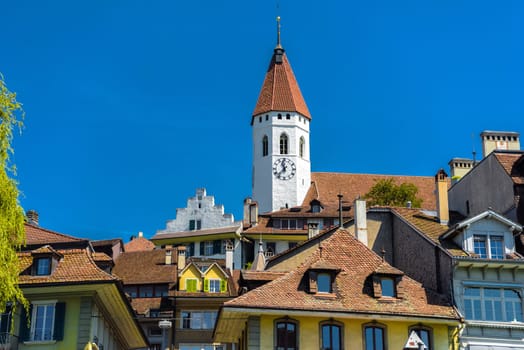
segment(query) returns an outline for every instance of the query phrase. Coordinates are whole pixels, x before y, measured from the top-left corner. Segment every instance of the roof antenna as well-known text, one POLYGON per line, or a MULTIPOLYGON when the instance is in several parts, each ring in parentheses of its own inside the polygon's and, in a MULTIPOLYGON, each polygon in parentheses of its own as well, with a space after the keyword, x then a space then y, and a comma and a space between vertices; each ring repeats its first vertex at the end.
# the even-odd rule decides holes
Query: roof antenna
POLYGON ((472 142, 472 147, 473 151, 472 149, 473 161, 473 166, 477 165, 476 164, 476 154, 474 138, 474 133, 471 134, 472 142))

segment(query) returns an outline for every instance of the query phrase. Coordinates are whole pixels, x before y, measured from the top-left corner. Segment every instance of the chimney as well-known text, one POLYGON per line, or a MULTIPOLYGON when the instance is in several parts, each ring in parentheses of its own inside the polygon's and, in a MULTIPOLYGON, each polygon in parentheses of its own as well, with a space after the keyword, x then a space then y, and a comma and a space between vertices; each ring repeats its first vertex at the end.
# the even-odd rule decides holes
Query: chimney
POLYGON ((266 261, 266 260, 263 247, 263 243, 261 240, 259 243, 259 251, 253 262, 252 267, 251 265, 251 270, 258 271, 263 271, 265 267, 266 261))
POLYGON ((308 239, 309 239, 319 234, 319 225, 320 224, 311 222, 311 223, 306 224, 308 225, 308 239))
POLYGON ((256 201, 252 201, 252 199, 248 197, 244 200, 243 221, 243 225, 244 227, 248 227, 256 225, 258 222, 258 204, 256 201))
POLYGON ((29 224, 35 225, 38 226, 39 222, 39 215, 37 211, 32 209, 26 212, 26 216, 29 224))
POLYGON ((170 245, 166 245, 165 248, 165 265, 170 265, 173 263, 172 254, 172 246, 170 245))
POLYGON ((234 251, 234 246, 232 242, 228 240, 227 242, 226 240, 226 258, 225 260, 226 268, 230 270, 231 271, 233 271, 234 265, 233 261, 234 251))
POLYGON ((448 225, 449 219, 448 193, 448 185, 447 178, 448 176, 444 170, 440 169, 435 176, 436 189, 437 199, 437 213, 439 221, 441 225, 448 225))
POLYGON ((143 237, 143 233, 141 230, 139 233, 138 231, 138 236, 139 238, 143 237))
POLYGON ((186 247, 182 245, 177 247, 177 254, 178 258, 177 261, 178 269, 180 270, 185 268, 186 260, 186 247))
POLYGON ((343 228, 343 222, 342 205, 342 200, 343 196, 340 192, 337 196, 338 198, 339 209, 338 207, 339 213, 339 227, 342 228, 343 228))
POLYGON ((354 209, 355 235, 357 239, 367 246, 368 245, 367 228, 367 220, 366 205, 366 201, 362 199, 358 198, 354 202, 354 209))

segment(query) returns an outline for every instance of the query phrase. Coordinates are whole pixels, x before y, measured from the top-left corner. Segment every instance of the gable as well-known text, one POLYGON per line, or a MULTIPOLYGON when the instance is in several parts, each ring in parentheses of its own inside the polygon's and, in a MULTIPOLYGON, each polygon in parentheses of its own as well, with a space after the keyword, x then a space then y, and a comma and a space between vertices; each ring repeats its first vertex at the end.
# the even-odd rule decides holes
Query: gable
POLYGON ((218 267, 218 265, 214 264, 207 270, 206 270, 204 274, 204 278, 209 279, 226 279, 227 277, 223 271, 223 270, 218 267))

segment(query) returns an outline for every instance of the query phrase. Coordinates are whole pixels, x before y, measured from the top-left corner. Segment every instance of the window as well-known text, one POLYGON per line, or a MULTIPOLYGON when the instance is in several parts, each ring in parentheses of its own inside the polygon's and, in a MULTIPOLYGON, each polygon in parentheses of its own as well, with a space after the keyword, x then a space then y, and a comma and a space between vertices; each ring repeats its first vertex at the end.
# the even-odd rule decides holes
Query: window
POLYGON ((189 230, 191 231, 197 229, 195 230, 200 230, 201 228, 201 220, 190 220, 189 223, 189 230))
POLYGON ((289 120, 290 120, 290 116, 291 117, 289 113, 287 114, 286 115, 286 119, 289 120))
POLYGON ((297 324, 295 321, 290 320, 286 319, 277 321, 275 325, 276 329, 275 334, 275 350, 294 350, 298 349, 297 324))
POLYGON ((277 117, 280 121, 282 119, 282 115, 279 113, 277 116, 277 117))
POLYGON ((213 246, 213 241, 207 241, 202 243, 204 243, 204 254, 202 254, 206 256, 213 255, 213 250, 214 244, 213 246))
POLYGON ((380 280, 381 286, 382 296, 385 297, 395 297, 395 284, 393 278, 382 277, 380 280))
POLYGON ((264 157, 268 155, 268 138, 265 134, 262 140, 262 156, 264 156, 264 157))
POLYGON ((209 292, 214 293, 219 293, 220 291, 221 280, 219 279, 209 279, 209 292))
POLYGON ((280 137, 280 154, 288 154, 288 137, 287 135, 283 133, 280 137))
POLYGON ((38 276, 50 275, 51 273, 51 258, 49 257, 45 257, 43 258, 39 258, 35 259, 36 270, 35 273, 38 276))
POLYGON ((276 253, 276 242, 267 242, 266 245, 266 252, 274 254, 276 253))
POLYGON ((65 303, 59 302, 39 302, 31 305, 29 316, 31 317, 30 328, 27 327, 26 313, 22 311, 20 322, 20 336, 25 341, 33 341, 37 342, 42 341, 59 341, 63 339, 64 331, 65 307, 65 303))
POLYGON ((9 337, 11 328, 11 306, 7 305, 5 312, 6 313, 0 314, 0 344, 7 344, 9 341, 9 337))
POLYGON ((216 311, 181 311, 181 328, 186 329, 213 329, 215 324, 217 313, 216 311))
POLYGON ((139 297, 143 298, 148 297, 153 297, 153 286, 140 286, 139 289, 139 297))
POLYGON ((300 157, 304 157, 305 144, 305 140, 304 137, 300 137, 299 146, 299 155, 300 157))
POLYGON ((464 306, 467 319, 475 320, 496 321, 507 322, 516 321, 523 322, 522 305, 522 300, 520 292, 513 289, 493 288, 471 287, 466 287, 464 291, 464 306))
POLYGON ((187 279, 185 280, 186 286, 186 291, 189 292, 196 292, 197 290, 197 279, 187 279))
POLYGON ((421 325, 417 325, 409 328, 409 332, 408 332, 410 335, 412 331, 416 331, 415 332, 424 343, 426 345, 426 349, 429 350, 433 350, 432 341, 432 329, 421 325))
POLYGON ((504 242, 503 235, 473 235, 473 247, 474 251, 480 258, 499 259, 505 259, 504 242))
POLYGON ((342 334, 343 334, 341 325, 337 323, 330 321, 327 322, 321 323, 320 327, 321 341, 321 350, 341 350, 343 347, 342 334))
POLYGON ((369 325, 364 327, 365 346, 365 350, 385 350, 385 329, 383 326, 375 325, 369 325))
POLYGON ((137 296, 137 287, 135 286, 124 286, 124 292, 130 296, 132 298, 136 298, 137 296))
MULTIPOLYGON (((287 230, 303 229, 304 223, 304 221, 300 219, 281 219, 280 222, 280 229, 287 230)), ((277 223, 276 219, 274 223, 277 223)))
POLYGON ((317 276, 317 292, 320 293, 331 293, 332 289, 331 285, 332 285, 331 275, 328 273, 322 272, 324 273, 318 273, 317 276))

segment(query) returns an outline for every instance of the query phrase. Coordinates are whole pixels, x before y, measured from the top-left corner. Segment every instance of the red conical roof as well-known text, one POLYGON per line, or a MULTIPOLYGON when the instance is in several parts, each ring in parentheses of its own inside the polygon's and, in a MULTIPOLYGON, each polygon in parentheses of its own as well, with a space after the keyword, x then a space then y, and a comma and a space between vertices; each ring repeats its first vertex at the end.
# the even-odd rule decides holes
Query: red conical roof
POLYGON ((297 112, 309 119, 311 119, 310 113, 302 95, 299 87, 286 55, 284 51, 281 47, 277 46, 274 53, 267 71, 257 103, 253 113, 253 117, 263 113, 274 111, 282 111, 297 112))

